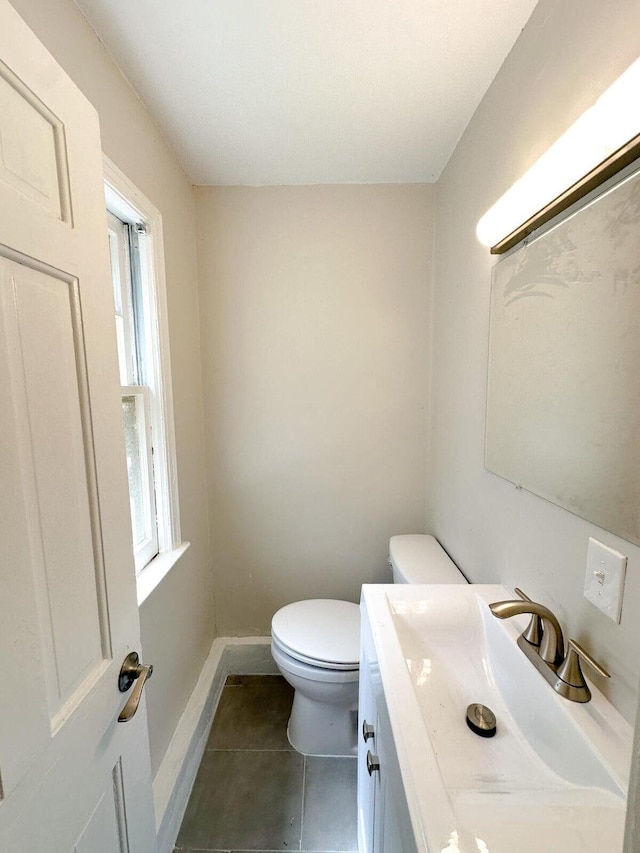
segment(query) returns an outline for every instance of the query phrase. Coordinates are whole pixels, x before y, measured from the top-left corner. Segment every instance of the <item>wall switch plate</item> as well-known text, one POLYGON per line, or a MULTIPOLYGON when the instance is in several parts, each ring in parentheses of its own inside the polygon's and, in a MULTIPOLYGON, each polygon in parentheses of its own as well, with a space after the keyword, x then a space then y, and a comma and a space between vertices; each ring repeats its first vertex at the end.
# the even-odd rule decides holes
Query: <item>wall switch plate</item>
POLYGON ((584 591, 584 596, 615 622, 620 622, 627 557, 593 538, 589 537, 588 543, 586 573, 584 591))

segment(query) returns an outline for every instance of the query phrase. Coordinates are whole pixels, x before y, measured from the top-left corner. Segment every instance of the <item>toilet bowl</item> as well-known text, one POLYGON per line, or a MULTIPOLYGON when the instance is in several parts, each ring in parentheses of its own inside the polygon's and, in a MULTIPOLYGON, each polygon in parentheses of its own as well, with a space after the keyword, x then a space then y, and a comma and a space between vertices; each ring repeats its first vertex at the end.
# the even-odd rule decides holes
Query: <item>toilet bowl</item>
POLYGON ((296 750, 308 755, 323 755, 340 756, 355 755, 357 748, 356 735, 359 671, 359 647, 360 617, 358 605, 345 601, 326 599, 312 599, 298 602, 285 606, 274 615, 272 622, 272 655, 283 676, 294 689, 294 700, 288 727, 289 741, 296 750))
MULTIPOLYGON (((289 741, 295 750, 308 755, 339 756, 355 755, 357 751, 357 719, 360 643, 360 613, 358 605, 345 601, 330 599, 310 599, 289 604, 277 611, 272 620, 272 655, 282 675, 295 690, 288 730, 289 741)), ((466 583, 466 580, 433 536, 414 534, 391 537, 389 554, 394 583, 466 583)))

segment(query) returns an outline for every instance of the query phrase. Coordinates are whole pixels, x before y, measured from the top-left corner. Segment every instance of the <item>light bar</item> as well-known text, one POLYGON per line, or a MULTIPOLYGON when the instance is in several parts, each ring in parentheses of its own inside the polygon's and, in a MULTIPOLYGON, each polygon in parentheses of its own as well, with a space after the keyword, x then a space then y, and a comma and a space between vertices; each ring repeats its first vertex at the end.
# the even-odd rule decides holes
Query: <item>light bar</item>
POLYGON ((478 239, 496 255, 506 251, 536 229, 640 156, 640 59, 634 62, 603 94, 492 207, 479 221, 476 231, 478 239))

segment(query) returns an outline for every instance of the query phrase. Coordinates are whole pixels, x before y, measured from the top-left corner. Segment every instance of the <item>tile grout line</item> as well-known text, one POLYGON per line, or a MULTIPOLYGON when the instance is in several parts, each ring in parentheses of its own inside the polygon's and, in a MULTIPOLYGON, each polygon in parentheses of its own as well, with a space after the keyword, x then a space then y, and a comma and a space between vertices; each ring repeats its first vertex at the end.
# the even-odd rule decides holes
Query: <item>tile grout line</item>
MULTIPOLYGON (((247 752, 251 753, 262 752, 295 753, 295 749, 274 749, 252 748, 233 748, 207 747, 204 752, 247 752)), ((223 853, 228 853, 228 851, 223 851, 223 853)), ((265 852, 269 853, 269 851, 265 852)))
POLYGON ((301 810, 301 822, 300 835, 299 850, 302 851, 302 844, 304 828, 304 812, 305 798, 306 780, 307 760, 307 756, 303 754, 303 772, 302 787, 301 810))

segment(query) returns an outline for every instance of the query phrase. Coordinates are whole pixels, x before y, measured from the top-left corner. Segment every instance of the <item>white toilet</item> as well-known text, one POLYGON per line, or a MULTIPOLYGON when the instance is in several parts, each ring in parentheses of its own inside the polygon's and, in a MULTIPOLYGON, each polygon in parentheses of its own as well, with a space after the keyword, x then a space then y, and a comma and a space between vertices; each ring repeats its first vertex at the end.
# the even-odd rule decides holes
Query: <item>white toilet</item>
MULTIPOLYGON (((288 727, 289 742, 297 751, 310 755, 343 756, 355 755, 357 751, 356 730, 357 716, 360 637, 360 617, 359 606, 350 602, 328 599, 313 599, 292 603, 282 608, 273 616, 271 652, 279 670, 295 691, 294 700, 288 727)), ((391 537, 389 557, 394 583, 467 583, 465 579, 433 536, 413 534, 391 537)))

